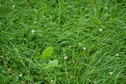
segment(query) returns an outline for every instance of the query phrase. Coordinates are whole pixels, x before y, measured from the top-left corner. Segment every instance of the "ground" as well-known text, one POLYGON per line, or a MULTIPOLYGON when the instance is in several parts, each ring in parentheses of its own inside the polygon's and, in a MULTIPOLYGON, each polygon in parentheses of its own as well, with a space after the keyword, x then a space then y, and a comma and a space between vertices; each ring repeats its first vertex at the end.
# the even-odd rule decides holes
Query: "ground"
POLYGON ((2 0, 0 3, 0 84, 126 84, 126 0, 2 0))

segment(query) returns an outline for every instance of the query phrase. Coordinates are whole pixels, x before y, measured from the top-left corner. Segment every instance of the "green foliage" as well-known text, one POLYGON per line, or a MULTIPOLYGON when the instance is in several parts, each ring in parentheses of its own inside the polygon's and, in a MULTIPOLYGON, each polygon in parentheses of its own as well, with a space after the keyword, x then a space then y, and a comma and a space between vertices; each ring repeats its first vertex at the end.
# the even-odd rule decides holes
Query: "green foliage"
POLYGON ((126 84, 126 0, 0 0, 0 84, 114 84, 126 84), (55 46, 55 54, 52 47, 48 47, 46 46, 55 46), (42 53, 42 55, 39 54, 42 53))
POLYGON ((43 59, 51 57, 53 53, 53 47, 48 47, 43 51, 42 56, 43 59))
POLYGON ((58 65, 58 60, 54 59, 55 60, 49 60, 49 61, 46 67, 44 68, 47 69, 51 69, 55 67, 60 67, 59 63, 58 65))

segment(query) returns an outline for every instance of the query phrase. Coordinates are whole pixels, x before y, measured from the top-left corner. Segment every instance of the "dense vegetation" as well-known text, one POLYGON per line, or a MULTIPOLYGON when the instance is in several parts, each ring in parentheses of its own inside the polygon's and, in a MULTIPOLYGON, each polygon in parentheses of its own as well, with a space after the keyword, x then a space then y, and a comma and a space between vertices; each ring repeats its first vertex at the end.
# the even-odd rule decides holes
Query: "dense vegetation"
POLYGON ((0 84, 126 84, 126 0, 0 0, 0 84), (45 57, 48 56, 48 58, 45 57))

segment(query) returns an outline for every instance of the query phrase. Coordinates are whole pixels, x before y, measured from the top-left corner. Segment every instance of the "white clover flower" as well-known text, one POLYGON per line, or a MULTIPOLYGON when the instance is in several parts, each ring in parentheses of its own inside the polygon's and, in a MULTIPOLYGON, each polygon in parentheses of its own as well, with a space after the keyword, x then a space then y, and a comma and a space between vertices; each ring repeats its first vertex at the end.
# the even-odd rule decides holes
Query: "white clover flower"
POLYGON ((103 8, 106 10, 109 8, 107 7, 103 8))
POLYGON ((104 31, 102 30, 104 29, 99 29, 100 32, 104 31))
POLYGON ((12 5, 13 8, 15 8, 15 5, 12 5))
POLYGON ((113 75, 113 72, 109 72, 109 75, 113 75))
POLYGON ((83 47, 84 52, 86 49, 86 47, 83 47))
POLYGON ((22 77, 22 73, 18 75, 20 76, 18 77, 22 77))
POLYGON ((116 55, 117 56, 119 56, 118 52, 116 55))
POLYGON ((81 45, 81 43, 78 43, 78 45, 81 45))
POLYGON ((31 31, 33 35, 36 31, 35 30, 31 30, 31 31))
POLYGON ((67 60, 69 58, 66 56, 64 56, 64 60, 67 60))

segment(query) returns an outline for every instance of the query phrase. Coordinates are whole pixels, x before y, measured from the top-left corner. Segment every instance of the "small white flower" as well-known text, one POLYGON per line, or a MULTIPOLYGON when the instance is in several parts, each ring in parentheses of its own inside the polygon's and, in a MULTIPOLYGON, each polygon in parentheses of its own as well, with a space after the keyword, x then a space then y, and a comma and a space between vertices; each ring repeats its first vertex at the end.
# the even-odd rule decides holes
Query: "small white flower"
POLYGON ((22 74, 19 74, 19 77, 22 77, 22 74))
POLYGON ((100 32, 104 31, 102 30, 104 29, 99 29, 100 32))
POLYGON ((78 45, 81 45, 81 43, 78 43, 78 45))
POLYGON ((65 55, 64 60, 67 60, 69 58, 66 56, 65 55))
POLYGON ((109 75, 113 75, 113 72, 109 72, 109 75))
POLYGON ((119 56, 118 52, 116 55, 117 56, 119 56))
POLYGON ((35 30, 31 30, 31 31, 33 35, 36 31, 35 30))
POLYGON ((109 8, 107 7, 103 8, 106 10, 109 8))
POLYGON ((84 52, 86 49, 86 47, 83 47, 84 52))
POLYGON ((15 5, 12 5, 13 8, 15 8, 15 5))

